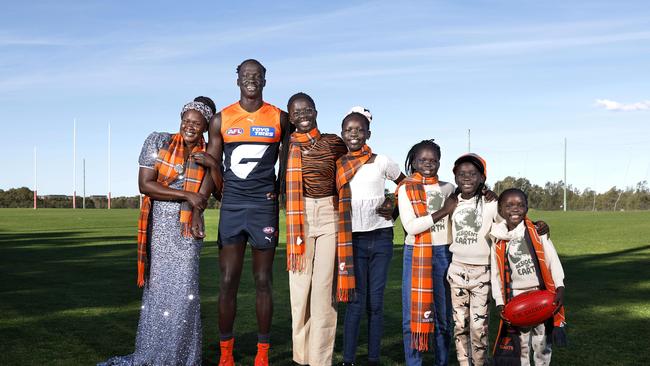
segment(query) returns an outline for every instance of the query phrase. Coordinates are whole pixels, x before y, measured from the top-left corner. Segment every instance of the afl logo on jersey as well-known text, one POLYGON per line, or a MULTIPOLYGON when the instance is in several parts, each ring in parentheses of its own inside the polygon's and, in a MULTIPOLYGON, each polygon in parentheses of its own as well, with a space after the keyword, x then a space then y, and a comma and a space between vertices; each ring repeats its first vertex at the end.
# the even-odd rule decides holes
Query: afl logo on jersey
POLYGON ((243 128, 230 128, 226 131, 226 135, 231 136, 235 136, 242 135, 244 132, 243 128))
POLYGON ((275 128, 273 127, 257 126, 251 126, 250 129, 250 136, 257 137, 264 137, 271 138, 275 137, 275 128))

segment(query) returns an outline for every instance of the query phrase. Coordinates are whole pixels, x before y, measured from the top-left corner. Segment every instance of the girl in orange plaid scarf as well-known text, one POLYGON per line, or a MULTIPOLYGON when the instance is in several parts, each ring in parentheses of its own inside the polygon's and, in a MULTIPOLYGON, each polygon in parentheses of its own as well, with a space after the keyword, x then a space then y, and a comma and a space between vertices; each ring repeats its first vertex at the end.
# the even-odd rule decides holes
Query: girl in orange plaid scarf
POLYGON ((203 240, 194 238, 190 232, 190 225, 192 221, 192 208, 204 208, 206 203, 198 191, 207 169, 197 163, 199 159, 210 166, 217 162, 205 155, 205 144, 203 136, 213 112, 205 103, 191 102, 182 107, 179 133, 174 134, 153 132, 146 140, 140 154, 139 187, 144 196, 139 222, 138 241, 138 285, 144 287, 140 317, 137 334, 135 353, 113 358, 100 365, 169 365, 174 364, 193 365, 201 363, 201 329, 199 283, 199 255, 203 240))
POLYGON ((358 339, 359 325, 362 313, 368 312, 368 365, 375 365, 379 364, 380 344, 383 331, 383 298, 389 263, 392 256, 393 245, 392 216, 395 203, 384 197, 385 180, 389 179, 399 183, 404 177, 397 164, 384 155, 374 154, 366 142, 370 135, 370 122, 372 117, 367 109, 356 107, 343 119, 341 137, 350 151, 337 161, 337 184, 339 196, 339 216, 337 250, 338 262, 338 280, 337 294, 340 301, 347 302, 345 319, 343 365, 350 365, 354 362, 358 339))
POLYGON ((446 277, 451 258, 449 247, 451 236, 449 217, 457 205, 457 197, 453 194, 455 187, 451 183, 439 181, 437 175, 440 164, 440 147, 432 140, 424 140, 413 146, 409 152, 405 164, 406 172, 410 174, 395 190, 402 224, 406 233, 404 250, 402 288, 404 349, 406 366, 422 365, 423 351, 430 349, 430 343, 435 350, 435 366, 447 365, 451 334, 453 326, 450 289, 446 277))

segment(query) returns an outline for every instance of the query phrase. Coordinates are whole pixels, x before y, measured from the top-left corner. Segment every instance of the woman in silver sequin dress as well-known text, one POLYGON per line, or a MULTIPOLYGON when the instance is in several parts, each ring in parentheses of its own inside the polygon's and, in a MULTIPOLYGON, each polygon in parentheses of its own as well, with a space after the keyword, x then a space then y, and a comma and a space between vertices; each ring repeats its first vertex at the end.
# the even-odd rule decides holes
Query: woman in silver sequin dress
POLYGON ((153 132, 145 141, 139 159, 139 190, 150 198, 151 205, 146 228, 147 242, 146 255, 149 268, 144 280, 144 287, 140 317, 137 334, 135 352, 131 355, 114 357, 98 365, 192 365, 201 365, 202 335, 200 312, 199 279, 199 255, 203 241, 183 232, 183 210, 190 211, 192 207, 205 208, 205 199, 197 193, 201 180, 196 178, 199 170, 201 178, 205 172, 197 164, 216 167, 217 162, 204 152, 205 144, 202 136, 213 113, 204 103, 192 102, 184 106, 181 116, 180 133, 174 134, 153 132), (171 165, 164 157, 172 156, 177 164, 171 165), (192 185, 198 186, 192 191, 192 185))

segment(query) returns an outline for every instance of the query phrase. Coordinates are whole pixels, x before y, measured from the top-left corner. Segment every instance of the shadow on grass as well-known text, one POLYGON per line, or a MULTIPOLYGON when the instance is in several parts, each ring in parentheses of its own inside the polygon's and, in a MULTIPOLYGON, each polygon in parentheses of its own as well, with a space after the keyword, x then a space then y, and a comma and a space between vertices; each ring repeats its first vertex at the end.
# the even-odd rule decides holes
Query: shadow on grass
POLYGON ((44 232, 38 232, 18 233, 2 234, 0 237, 0 243, 9 243, 19 241, 29 241, 27 242, 37 241, 40 245, 42 242, 42 240, 51 240, 59 238, 69 238, 77 236, 88 233, 88 231, 48 231, 44 232))
POLYGON ((571 349, 562 350, 561 355, 566 357, 566 364, 596 364, 637 365, 650 363, 649 347, 647 341, 647 331, 650 327, 650 314, 648 310, 650 298, 650 287, 647 282, 650 277, 650 244, 609 253, 562 258, 566 277, 566 296, 568 329, 570 333, 571 349))
MULTIPOLYGON (((290 365, 292 360, 291 319, 288 285, 288 276, 285 269, 286 257, 284 251, 278 251, 276 255, 274 274, 274 312, 272 332, 272 351, 270 355, 270 363, 276 365, 290 365)), ((401 316, 401 274, 402 252, 401 248, 395 248, 395 254, 391 262, 389 277, 385 294, 384 335, 382 342, 382 364, 389 365, 395 365, 403 363, 403 356, 401 316)), ((234 354, 237 364, 246 365, 253 364, 255 354, 257 338, 257 325, 255 315, 253 282, 249 266, 245 266, 242 276, 238 306, 238 314, 235 324, 235 332, 236 344, 234 354), (247 302, 242 301, 243 296, 253 301, 247 302)), ((345 313, 345 304, 338 304, 338 320, 333 363, 342 362, 343 328, 345 313)), ((203 365, 217 365, 219 356, 218 332, 214 331, 215 338, 204 339, 204 356, 203 365)), ((357 365, 365 365, 367 357, 367 320, 364 316, 360 325, 360 336, 357 353, 357 365)), ((433 364, 433 355, 426 355, 425 364, 433 364)), ((217 322, 217 315, 210 314, 206 320, 217 322)), ((211 326, 204 322, 204 328, 211 326)), ((212 323, 211 327, 216 327, 216 323, 212 323)), ((217 281, 216 277, 209 281, 217 281)), ((202 307, 203 313, 207 308, 202 307)), ((204 299, 206 294, 202 293, 204 299)))
MULTIPOLYGON (((133 236, 92 236, 92 232, 70 231, 0 235, 1 274, 0 337, 9 346, 0 358, 1 364, 19 364, 28 355, 30 364, 92 364, 116 354, 125 354, 133 351, 141 292, 135 285, 135 242, 133 236)), ((650 297, 650 244, 609 253, 562 257, 566 278, 566 301, 570 348, 554 350, 553 363, 561 365, 634 365, 650 363, 647 341, 647 331, 650 327, 648 304, 650 297)), ((201 292, 204 335, 204 365, 215 365, 218 360, 217 302, 219 277, 215 242, 206 242, 204 246, 201 262, 201 292)), ((382 362, 387 365, 403 365, 401 318, 401 291, 402 249, 397 246, 391 264, 385 299, 384 336, 382 342, 382 362)), ((275 306, 273 322, 271 364, 288 365, 291 361, 291 320, 285 250, 277 250, 274 269, 274 296, 275 306)), ((250 254, 247 253, 240 288, 238 315, 235 325, 236 344, 235 355, 238 364, 253 364, 257 339, 253 278, 251 272, 250 254)), ((340 304, 339 310, 334 362, 341 362, 342 336, 345 306, 340 304)), ((367 358, 367 321, 363 319, 361 327, 357 359, 362 366, 367 358)), ((491 316, 492 341, 496 328, 496 316, 491 316)), ((433 354, 426 354, 425 364, 433 363, 433 354)))
POLYGON ((127 241, 136 242, 136 235, 126 235, 122 236, 108 235, 93 236, 88 234, 93 232, 74 231, 76 232, 44 232, 2 235, 0 239, 0 250, 11 249, 46 249, 45 247, 50 246, 56 250, 73 246, 84 246, 102 243, 121 241, 127 241))
POLYGON ((2 260, 0 271, 3 279, 0 283, 0 291, 3 295, 2 309, 28 317, 45 313, 73 309, 77 308, 115 306, 136 294, 137 290, 115 295, 99 290, 113 284, 126 274, 133 276, 135 264, 135 245, 133 236, 88 235, 94 233, 87 231, 61 231, 59 232, 39 232, 15 234, 3 234, 0 238, 0 256, 2 260), (11 301, 4 301, 5 296, 11 301))

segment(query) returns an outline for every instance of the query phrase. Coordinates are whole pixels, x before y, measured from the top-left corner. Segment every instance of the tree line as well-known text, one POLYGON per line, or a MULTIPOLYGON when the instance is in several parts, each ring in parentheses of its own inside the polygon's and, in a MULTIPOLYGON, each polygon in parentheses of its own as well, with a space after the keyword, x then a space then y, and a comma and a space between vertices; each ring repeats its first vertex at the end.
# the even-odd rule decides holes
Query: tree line
MULTIPOLYGON (((603 193, 597 193, 592 189, 588 188, 581 190, 571 185, 567 185, 567 210, 598 211, 641 210, 650 210, 650 190, 648 182, 644 180, 633 186, 620 189, 615 186, 603 193)), ((519 188, 528 194, 529 207, 541 210, 562 210, 564 203, 564 185, 563 181, 553 182, 547 182, 543 187, 532 183, 528 179, 509 176, 496 182, 493 188, 498 195, 507 188, 519 188)))
MULTIPOLYGON (((567 210, 600 211, 627 210, 650 210, 650 190, 648 182, 644 180, 633 186, 620 189, 615 186, 603 193, 597 193, 589 188, 581 190, 571 185, 567 186, 567 210)), ((532 183, 528 179, 509 176, 496 182, 492 188, 497 194, 508 188, 518 188, 527 193, 530 208, 542 210, 562 210, 564 198, 564 185, 563 181, 553 182, 547 182, 543 187, 532 183)), ((33 191, 26 187, 4 190, 0 189, 0 208, 33 208, 33 191)), ((37 207, 42 208, 72 208, 72 197, 64 195, 46 195, 37 197, 37 207)), ((140 196, 115 197, 111 199, 111 208, 138 208, 140 203, 140 196)), ((86 208, 107 208, 108 201, 106 196, 88 196, 86 200, 86 208)), ((212 196, 207 204, 209 208, 219 208, 219 203, 212 196)), ((76 196, 76 208, 82 208, 83 197, 76 196)))
MULTIPOLYGON (((26 187, 4 190, 0 189, 0 208, 33 208, 33 191, 26 187)), ((37 197, 37 208, 72 208, 72 196, 62 195, 41 195, 37 197)), ((119 209, 124 208, 139 208, 140 202, 140 195, 133 196, 111 197, 111 208, 119 209)), ((89 209, 99 208, 100 209, 105 209, 109 206, 107 196, 96 195, 92 196, 87 196, 85 200, 85 207, 89 209)), ((212 196, 208 202, 208 208, 214 208, 218 207, 218 203, 212 196)), ((83 197, 76 196, 76 208, 82 208, 83 204, 83 197)))

